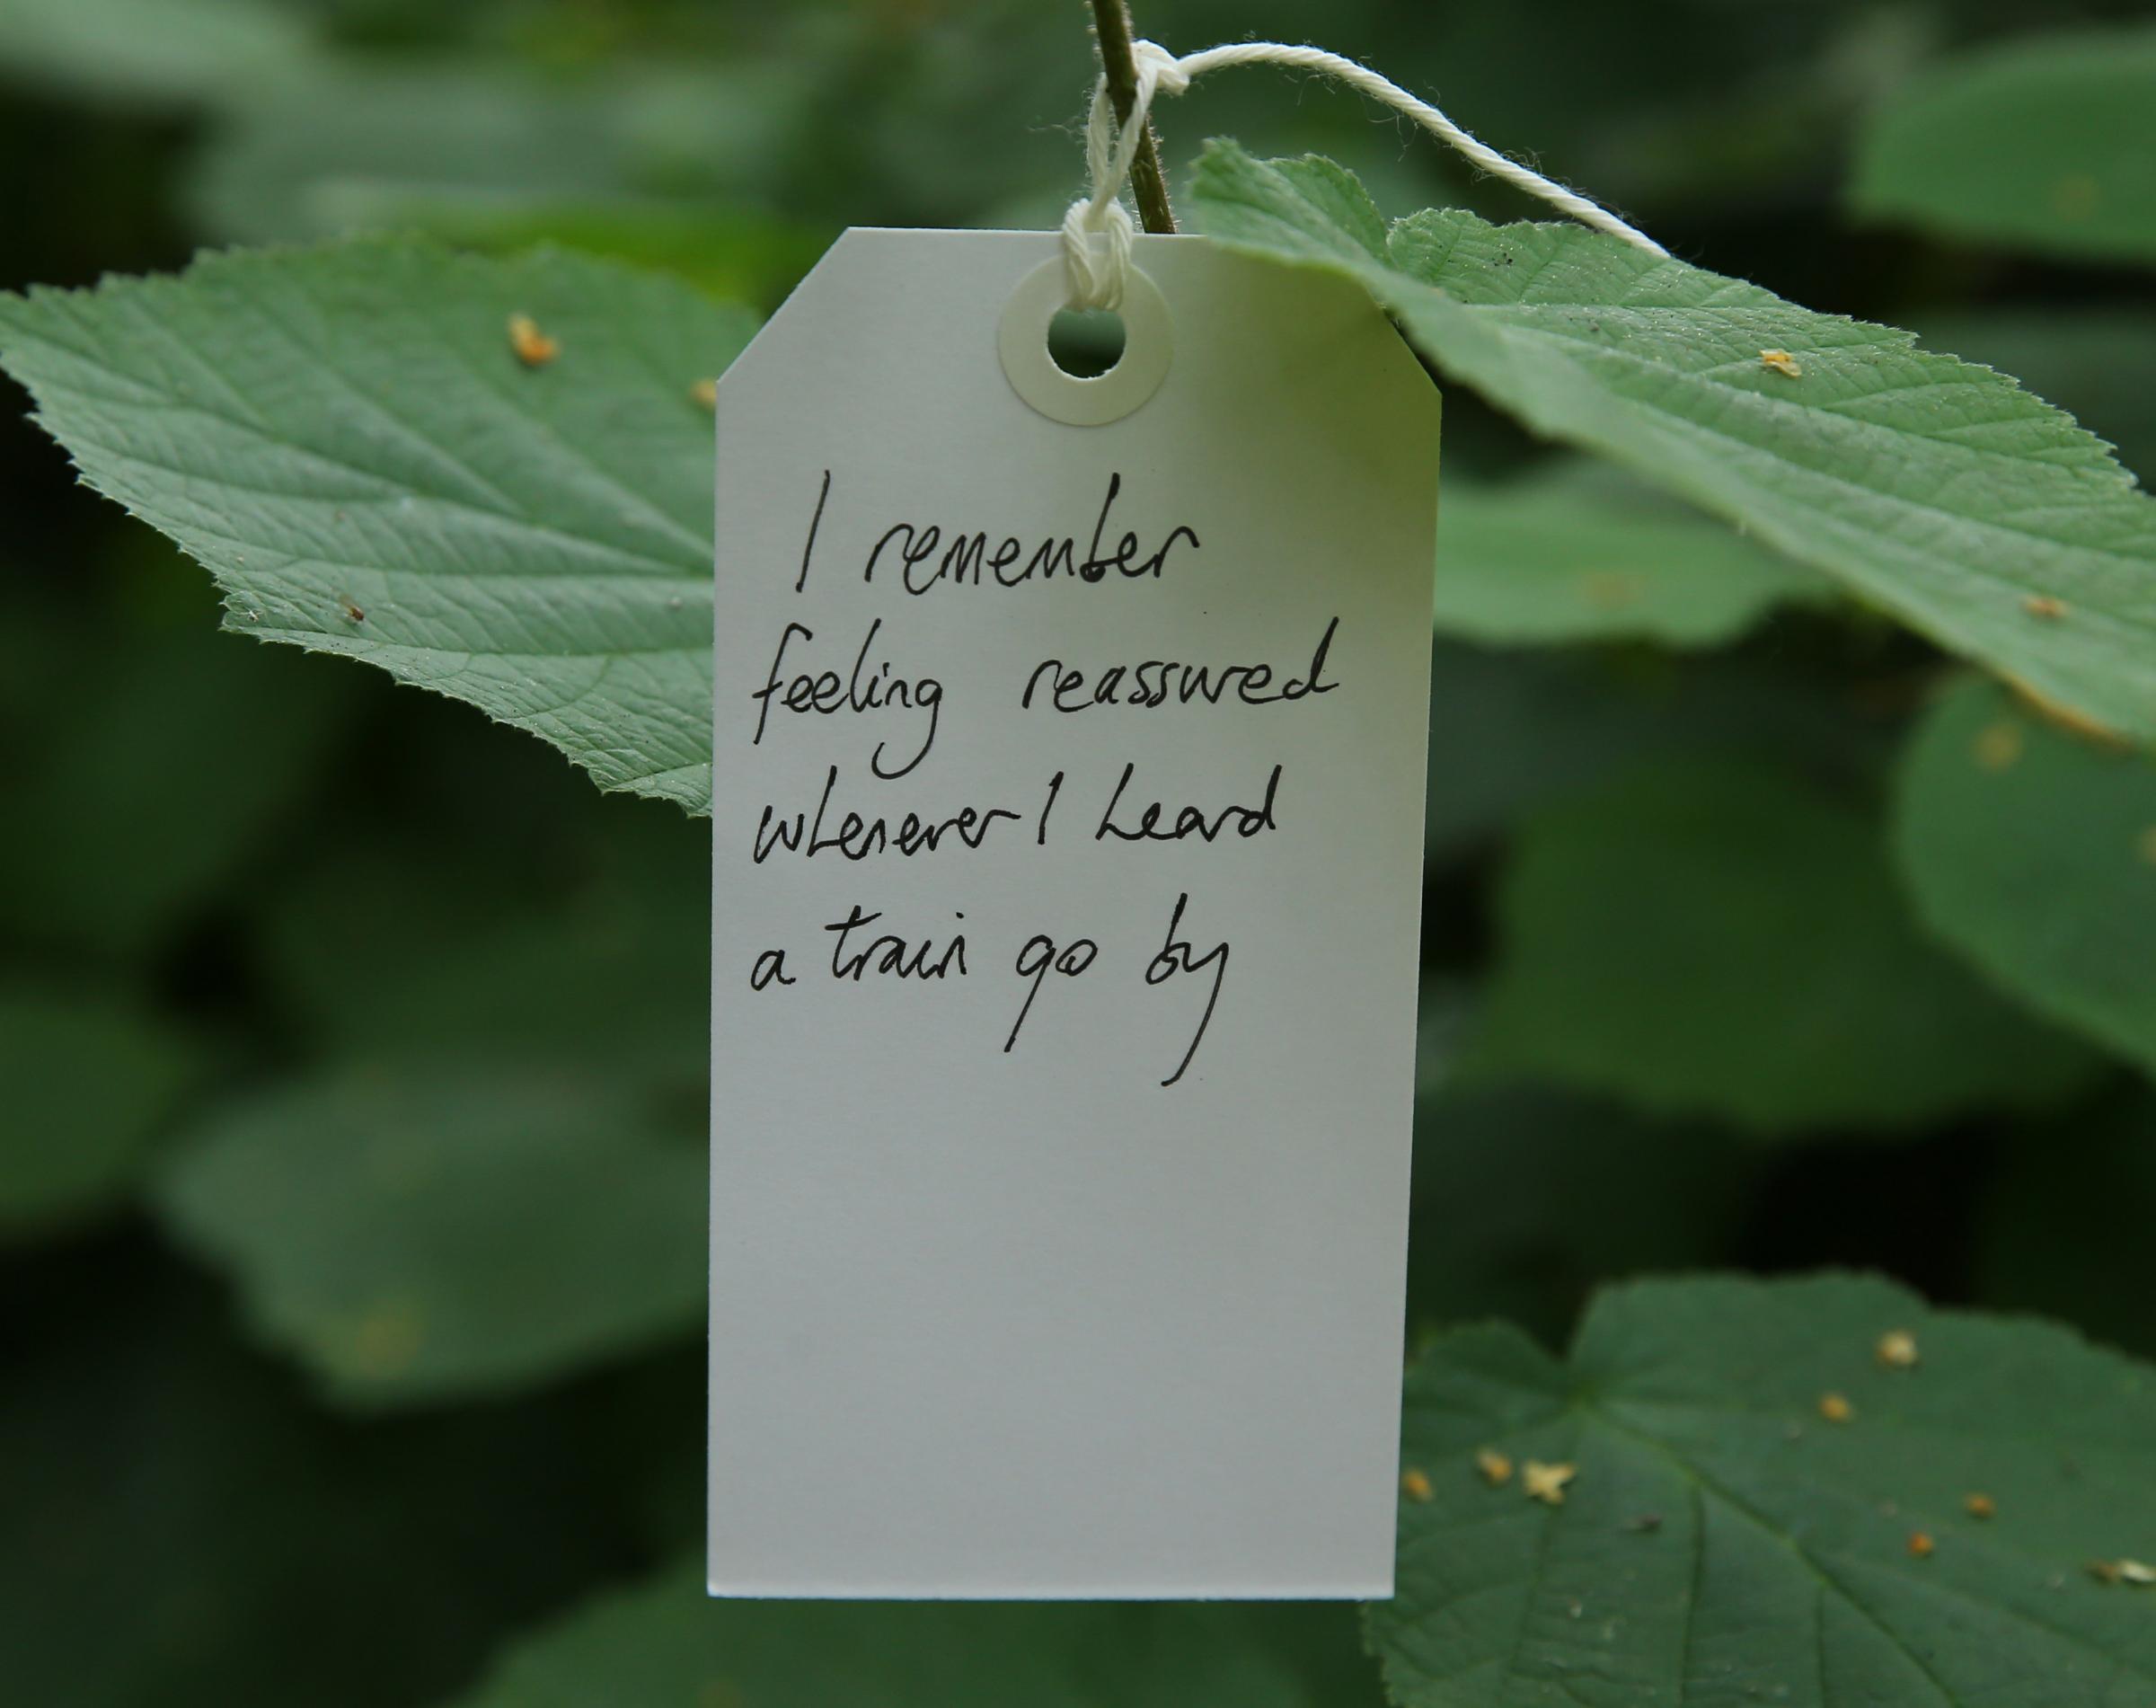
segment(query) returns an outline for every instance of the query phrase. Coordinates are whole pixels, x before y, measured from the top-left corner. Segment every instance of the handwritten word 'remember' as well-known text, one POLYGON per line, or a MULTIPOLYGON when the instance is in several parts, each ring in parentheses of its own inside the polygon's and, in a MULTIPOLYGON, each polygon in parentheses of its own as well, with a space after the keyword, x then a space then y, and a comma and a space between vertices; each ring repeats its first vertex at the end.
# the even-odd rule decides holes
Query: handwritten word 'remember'
POLYGON ((1180 524, 1172 527, 1158 548, 1144 556, 1138 535, 1125 531, 1111 547, 1104 545, 1112 509, 1122 487, 1120 474, 1112 473, 1082 560, 1076 535, 1047 536, 1030 546, 1011 535, 992 544, 987 531, 945 533, 938 525, 899 522, 884 531, 867 558, 862 580, 873 584, 879 568, 895 571, 906 594, 918 596, 941 583, 976 587, 989 581, 1006 588, 1065 577, 1086 583, 1100 583, 1114 574, 1127 580, 1160 579, 1172 550, 1181 542, 1197 550, 1201 544, 1194 529, 1180 524))

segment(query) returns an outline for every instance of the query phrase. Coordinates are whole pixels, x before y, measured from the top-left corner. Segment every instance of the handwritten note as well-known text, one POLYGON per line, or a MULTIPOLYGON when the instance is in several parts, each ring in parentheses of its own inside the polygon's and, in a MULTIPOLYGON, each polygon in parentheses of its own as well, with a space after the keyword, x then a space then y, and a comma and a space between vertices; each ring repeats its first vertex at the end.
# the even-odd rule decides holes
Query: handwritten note
POLYGON ((711 1565, 713 1592, 810 1596, 1366 1596, 1390 1593, 1436 458, 1436 394, 1376 311, 1348 283, 1229 256, 1194 237, 1140 240, 1151 317, 1130 313, 1130 349, 1106 382, 1019 368, 1054 242, 1038 235, 854 231, 844 238, 720 385, 715 686, 711 1565))

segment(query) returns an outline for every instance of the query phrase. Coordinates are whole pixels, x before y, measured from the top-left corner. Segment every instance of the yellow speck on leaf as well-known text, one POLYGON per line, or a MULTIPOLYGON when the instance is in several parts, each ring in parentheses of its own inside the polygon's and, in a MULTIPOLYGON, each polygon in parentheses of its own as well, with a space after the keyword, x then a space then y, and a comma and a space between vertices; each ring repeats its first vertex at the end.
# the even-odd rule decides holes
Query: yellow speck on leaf
POLYGON ((1931 1557, 1936 1550, 1936 1541, 1928 1532, 1919 1531, 1911 1534, 1907 1542, 1908 1552, 1913 1556, 1920 1559, 1931 1557))
POLYGON ((1529 1459, 1523 1467, 1523 1485, 1527 1497, 1554 1507, 1564 1503, 1566 1487, 1577 1474, 1577 1465, 1568 1463, 1550 1464, 1529 1459))
POLYGON ((1990 1495, 1983 1492, 1971 1492, 1965 1497, 1964 1507, 1970 1517, 1979 1520, 1989 1520, 1996 1515, 1996 1502, 1990 1495))
POLYGON ((1760 364, 1765 368, 1790 378, 1801 377, 1803 370, 1798 361, 1787 350, 1777 348, 1762 350, 1759 353, 1760 364))
POLYGON ((1820 1416, 1829 1422, 1844 1423, 1851 1421, 1854 1415, 1854 1408, 1846 1396, 1837 1392, 1828 1392, 1820 1397, 1817 1406, 1820 1416))
POLYGON ((1513 1461, 1507 1456, 1494 1449, 1485 1447, 1477 1453, 1475 1460, 1476 1468, 1484 1480, 1492 1487, 1500 1486, 1510 1481, 1514 1472, 1513 1461))
POLYGON ((2130 1557, 2115 1560, 2098 1560, 2090 1562, 2088 1569, 2092 1576, 2107 1584, 2124 1584, 2138 1587, 2156 1586, 2156 1568, 2130 1557))
POLYGON ((710 378, 702 378, 694 382, 690 388, 690 395, 693 401, 707 411, 715 411, 718 398, 716 380, 710 378))
POLYGON ((543 332, 534 319, 527 314, 519 313, 510 315, 508 324, 508 332, 511 349, 517 360, 526 367, 535 368, 545 366, 554 360, 560 352, 560 341, 543 332))
POLYGON ((1906 1330, 1893 1330, 1882 1335, 1875 1347, 1875 1356, 1878 1364, 1884 1368, 1906 1370, 1919 1364, 1919 1349, 1914 1336, 1906 1330))
POLYGON ((2020 757, 2024 747, 2023 730, 2018 723, 2003 720, 1986 726, 1976 737, 1972 748, 1976 764, 1985 771, 2001 772, 2011 766, 2020 757))
POLYGON ((1429 1476, 1420 1469, 1411 1467, 1402 1472, 1401 1478, 1401 1490, 1407 1497, 1419 1502, 1426 1502, 1432 1499, 1434 1491, 1429 1476))
POLYGON ((2047 620, 2056 620, 2063 616, 2067 608, 2063 601, 2054 597, 2045 595, 2030 595, 2022 600, 2022 608, 2029 616, 2047 620))

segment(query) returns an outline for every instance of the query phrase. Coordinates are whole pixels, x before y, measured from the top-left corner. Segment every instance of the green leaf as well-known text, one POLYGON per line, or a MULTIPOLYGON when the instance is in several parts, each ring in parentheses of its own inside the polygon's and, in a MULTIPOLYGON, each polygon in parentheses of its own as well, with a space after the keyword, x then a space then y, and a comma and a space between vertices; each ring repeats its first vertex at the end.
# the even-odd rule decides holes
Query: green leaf
POLYGON ((1196 197, 1209 232, 1241 249, 1361 279, 1445 376, 1469 385, 1538 432, 1612 458, 1793 559, 1825 571, 1943 645, 2025 679, 2049 697, 2126 733, 2156 738, 2156 509, 2095 438, 2004 376, 1918 349, 1908 333, 1800 309, 1764 291, 1571 225, 1493 226, 1462 212, 1425 212, 1386 229, 1359 183, 1324 160, 1260 164, 1227 143, 1214 144, 1199 165, 1196 197), (2062 600, 2063 620, 2031 617, 2032 595, 2062 600), (1786 351, 1802 370, 1794 377, 1766 366, 1763 351, 1786 351))
POLYGON ((1533 1075, 1623 1098, 1654 1111, 1719 1117, 1765 1137, 1827 1127, 1889 1133, 1993 1105, 2043 1108, 2088 1087, 2101 1061, 2081 1046, 2025 1018, 1919 935, 1896 889, 1878 830, 1858 813, 1767 771, 1733 765, 1701 763, 1637 771, 1593 794, 1550 810, 1525 826, 1498 891, 1500 955, 1464 1071, 1481 1077, 1533 1075))
POLYGON ((1641 639, 1684 648, 1721 645, 1756 625, 1779 602, 1826 597, 1832 588, 1814 574, 1754 545, 1726 526, 1669 500, 1604 466, 1574 461, 1496 485, 1454 482, 1445 488, 1440 512, 1434 620, 1438 633, 1498 646, 1641 639))
POLYGON ((1921 917, 1934 932, 2034 1008, 2108 1045, 2156 1073, 2156 775, 2148 757, 2068 733, 1988 683, 1963 685, 1934 708, 1913 738, 1900 779, 1895 836, 1902 866, 1921 917))
POLYGON ((2144 27, 2021 37, 1965 56, 1915 79, 1882 106, 1860 143, 1851 199, 1860 213, 1911 222, 1948 235, 2020 247, 2070 259, 2156 261, 2156 31, 2144 27))
POLYGON ((234 1278, 250 1323, 264 1341, 298 1355, 340 1402, 367 1406, 410 1405, 517 1388, 694 1331, 705 1295, 706 1158, 693 1132, 674 1131, 638 1102, 545 1069, 399 1076, 358 1073, 272 1092, 207 1118, 175 1154, 158 1190, 166 1221, 187 1246, 234 1278))
POLYGON ((128 1002, 16 979, 0 989, 0 1242, 82 1218, 123 1197, 145 1172, 153 1139, 202 1075, 204 1062, 190 1040, 128 1002))
POLYGON ((1847 1705, 1993 1704, 2005 1708, 2139 1702, 2156 1686, 2156 1629, 2146 1591, 2099 1580, 2090 1562, 2156 1556, 2156 1373, 2042 1323, 1928 1309, 1913 1294, 1878 1280, 1827 1278, 1776 1282, 1715 1279, 1632 1284, 1602 1295, 1562 1362, 1508 1328, 1464 1329, 1440 1341, 1409 1376, 1402 1454, 1429 1482, 1430 1500, 1402 1501, 1397 1597, 1370 1608, 1369 1633, 1401 1708, 1491 1708, 1503 1704, 1847 1705), (1521 1473, 1495 1488, 1476 1473, 1481 1448, 1577 1470, 1555 1507, 1526 1498, 1521 1473), (1918 1364, 1885 1368, 1874 1347, 1896 1330, 1914 1336, 1918 1364), (1833 1424, 1818 1409, 1828 1392, 1847 1397, 1854 1415, 1833 1424), (1974 1493, 1990 1497, 1997 1516, 1981 1520, 1965 1504, 1974 1493))
POLYGON ((710 419, 690 387, 722 370, 753 330, 747 312, 714 305, 682 284, 588 259, 544 252, 510 261, 456 255, 415 241, 204 257, 180 278, 109 281, 93 291, 0 296, 0 359, 32 390, 42 423, 68 447, 89 482, 168 534, 209 567, 227 596, 226 625, 246 633, 361 658, 548 739, 603 784, 708 808, 711 540, 710 419), (561 344, 552 362, 526 369, 512 352, 506 325, 521 312, 561 344))
MULTIPOLYGON (((1343 1650, 1352 1650, 1352 1630, 1322 1609, 1163 1604, 1148 1606, 711 1601, 706 1598, 700 1560, 589 1606, 509 1650, 484 1686, 459 1701, 458 1708, 579 1708, 593 1703, 755 1704, 756 1708, 1316 1708, 1321 1698, 1276 1648, 1281 1634, 1267 1626, 1326 1621, 1343 1650)), ((1361 1698, 1327 1695, 1329 1704, 1361 1698)))

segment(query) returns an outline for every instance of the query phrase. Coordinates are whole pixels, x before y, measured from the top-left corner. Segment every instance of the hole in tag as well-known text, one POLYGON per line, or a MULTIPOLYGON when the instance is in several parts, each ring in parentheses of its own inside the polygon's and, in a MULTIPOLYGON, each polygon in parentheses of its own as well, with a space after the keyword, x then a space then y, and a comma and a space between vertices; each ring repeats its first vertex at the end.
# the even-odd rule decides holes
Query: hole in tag
POLYGON ((1173 328, 1165 300, 1153 282, 1135 266, 1127 276, 1120 314, 1070 311, 1068 283, 1060 257, 1044 262, 1020 279, 1006 304, 997 332, 997 350, 1005 376, 1019 397, 1042 416, 1068 426, 1101 426, 1122 419, 1145 403, 1159 389, 1171 365, 1173 328), (1109 344, 1112 326, 1120 335, 1109 344))
POLYGON ((1093 379, 1112 370, 1123 358, 1127 331, 1120 315, 1107 310, 1077 310, 1065 307, 1056 314, 1047 328, 1047 340, 1050 358, 1062 372, 1076 379, 1093 379))

